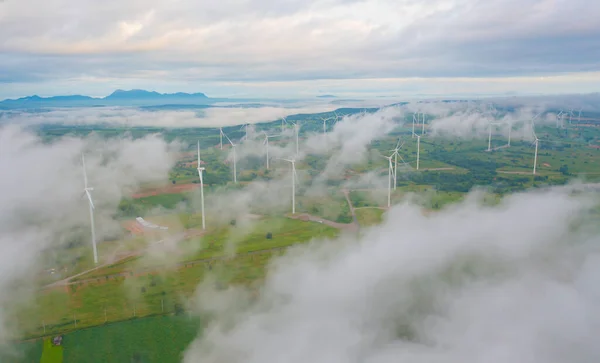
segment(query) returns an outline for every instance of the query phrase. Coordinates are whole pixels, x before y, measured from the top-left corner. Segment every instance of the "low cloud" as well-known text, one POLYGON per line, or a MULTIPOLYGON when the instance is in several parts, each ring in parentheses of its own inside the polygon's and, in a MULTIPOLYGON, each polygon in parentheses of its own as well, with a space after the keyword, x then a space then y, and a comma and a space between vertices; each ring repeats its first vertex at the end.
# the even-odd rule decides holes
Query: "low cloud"
POLYGON ((459 204, 428 216, 422 214, 419 206, 410 202, 392 207, 382 225, 369 230, 358 240, 315 241, 312 245, 299 247, 272 262, 265 282, 256 300, 250 300, 243 289, 230 288, 224 292, 216 292, 207 284, 201 285, 195 298, 197 312, 214 316, 200 335, 186 351, 184 362, 374 362, 483 362, 516 360, 529 363, 561 361, 590 362, 600 355, 595 339, 600 331, 599 247, 597 235, 572 224, 591 207, 590 199, 570 196, 559 188, 551 191, 525 193, 508 197, 498 206, 487 208, 476 194, 459 204))
POLYGON ((57 250, 69 242, 78 241, 90 246, 88 203, 82 196, 84 185, 80 153, 85 153, 89 184, 94 190, 96 232, 98 241, 118 235, 122 229, 113 217, 121 198, 139 187, 142 183, 167 181, 168 172, 174 163, 175 152, 179 149, 178 144, 168 144, 155 134, 139 139, 104 139, 91 135, 84 139, 65 137, 44 143, 41 139, 17 126, 0 126, 0 168, 3 172, 0 187, 4 192, 0 194, 0 292, 0 347, 9 339, 18 335, 18 331, 7 327, 9 313, 6 308, 22 297, 15 293, 7 293, 17 284, 24 295, 31 293, 33 278, 45 268, 57 267, 52 264, 53 256, 58 255, 57 250))
POLYGON ((66 125, 114 125, 136 127, 222 127, 273 121, 292 115, 302 113, 308 114, 333 111, 337 107, 325 104, 294 107, 271 106, 257 107, 212 107, 195 110, 188 109, 175 111, 171 110, 147 110, 135 108, 121 107, 51 109, 46 112, 7 112, 4 117, 0 117, 0 123, 17 123, 23 125, 55 124, 66 125))

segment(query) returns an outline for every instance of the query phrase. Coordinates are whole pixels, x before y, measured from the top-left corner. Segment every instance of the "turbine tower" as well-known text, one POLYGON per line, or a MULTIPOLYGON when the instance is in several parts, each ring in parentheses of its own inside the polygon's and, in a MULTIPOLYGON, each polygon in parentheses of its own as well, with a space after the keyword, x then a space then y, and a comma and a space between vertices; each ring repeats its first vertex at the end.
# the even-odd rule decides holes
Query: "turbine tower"
POLYGON ((535 150, 534 154, 533 173, 534 176, 536 174, 537 160, 538 154, 539 140, 535 132, 534 125, 534 120, 539 114, 535 116, 531 121, 532 132, 534 137, 535 150))
POLYGON ((94 219, 94 212, 95 208, 92 197, 90 192, 93 191, 93 187, 88 187, 88 182, 84 156, 82 153, 82 162, 84 181, 84 195, 86 195, 88 199, 89 205, 90 216, 91 228, 91 237, 92 241, 93 253, 94 264, 98 265, 98 255, 96 241, 94 219))
POLYGON ((297 175, 295 165, 295 159, 280 159, 291 163, 291 167, 292 193, 292 214, 295 214, 295 186, 297 178, 297 175))
POLYGON ((332 118, 325 118, 321 117, 321 118, 323 122, 323 132, 325 145, 327 148, 327 126, 326 122, 332 118))
POLYGON ((197 168, 199 176, 200 181, 201 197, 201 202, 202 224, 202 229, 206 229, 205 222, 205 214, 204 203, 203 182, 203 172, 205 168, 201 166, 200 149, 199 140, 197 144, 198 162, 198 166, 197 168))
POLYGON ((218 128, 220 129, 220 149, 223 150, 223 137, 224 133, 223 132, 222 127, 218 128))
POLYGON ((278 135, 269 135, 265 132, 264 131, 265 140, 264 138, 263 145, 265 146, 266 150, 266 169, 269 169, 269 163, 270 159, 269 154, 269 138, 280 136, 278 135))
POLYGON ((392 157, 390 156, 382 156, 388 160, 388 204, 387 202, 388 209, 391 205, 391 189, 392 177, 394 174, 392 162, 392 157))

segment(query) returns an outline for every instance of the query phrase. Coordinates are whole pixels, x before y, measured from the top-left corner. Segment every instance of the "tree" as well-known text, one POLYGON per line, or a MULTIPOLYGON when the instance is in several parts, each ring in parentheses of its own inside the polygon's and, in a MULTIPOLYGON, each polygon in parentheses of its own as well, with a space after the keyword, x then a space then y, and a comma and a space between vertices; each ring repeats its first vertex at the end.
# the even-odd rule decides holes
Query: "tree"
POLYGON ((272 233, 270 232, 269 231, 266 235, 266 239, 272 239, 272 233))
POLYGON ((559 172, 560 172, 564 175, 569 175, 568 165, 564 164, 559 168, 559 172))

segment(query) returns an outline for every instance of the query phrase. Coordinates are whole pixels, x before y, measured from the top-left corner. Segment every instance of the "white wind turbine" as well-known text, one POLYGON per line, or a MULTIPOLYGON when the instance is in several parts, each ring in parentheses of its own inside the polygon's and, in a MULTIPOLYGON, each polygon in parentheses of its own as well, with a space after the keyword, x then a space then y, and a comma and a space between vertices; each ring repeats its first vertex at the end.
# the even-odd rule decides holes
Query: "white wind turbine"
POLYGON ((383 156, 384 158, 388 160, 388 204, 387 202, 388 209, 391 205, 391 194, 392 186, 391 188, 392 178, 395 173, 394 173, 392 161, 392 157, 390 156, 383 156))
POLYGON ((223 133, 222 127, 219 128, 220 132, 220 149, 223 150, 223 139, 224 131, 223 133))
POLYGON ((400 143, 399 139, 398 142, 395 148, 396 149, 391 150, 393 154, 389 157, 394 157, 394 163, 393 178, 394 184, 393 189, 396 190, 397 186, 397 172, 398 158, 399 156, 401 160, 405 165, 407 164, 404 160, 399 154, 399 150, 401 149, 404 144, 404 142, 400 143))
POLYGON ((569 123, 571 126, 572 122, 572 119, 574 115, 573 113, 573 109, 572 108, 569 112, 569 123))
POLYGON ((98 255, 96 241, 95 230, 94 217, 94 213, 95 207, 90 192, 93 191, 93 187, 88 187, 88 182, 86 169, 84 156, 82 153, 82 163, 84 179, 84 195, 86 195, 88 199, 89 205, 90 216, 91 228, 91 235, 93 250, 93 254, 94 264, 98 264, 98 255))
POLYGON ((581 118, 582 108, 580 108, 578 116, 578 122, 580 125, 581 121, 581 118))
POLYGON ((563 114, 564 114, 563 110, 560 110, 559 114, 557 115, 556 126, 558 128, 562 128, 564 127, 563 122, 563 114))
POLYGON ((247 140, 248 138, 248 127, 251 125, 247 123, 247 124, 242 125, 240 129, 240 130, 244 129, 245 131, 245 135, 241 138, 242 142, 243 140, 247 140))
POLYGON ((202 229, 206 229, 205 226, 205 214, 204 203, 203 182, 203 172, 205 168, 201 166, 200 149, 199 141, 198 140, 197 146, 198 166, 197 168, 199 176, 200 181, 201 197, 201 202, 202 224, 202 229))
POLYGON ((534 155, 533 173, 534 175, 536 174, 537 160, 538 154, 539 140, 535 132, 535 128, 534 121, 537 117, 541 115, 541 112, 532 118, 531 123, 532 133, 534 137, 535 150, 534 155))
POLYGON ((419 135, 413 132, 413 138, 416 137, 417 137, 417 155, 416 166, 416 170, 419 170, 420 156, 420 139, 422 135, 419 135))
POLYGON ((269 138, 280 136, 281 135, 269 135, 265 132, 264 131, 265 140, 264 138, 263 145, 265 145, 266 151, 266 169, 269 169, 269 163, 270 159, 269 154, 269 138))
POLYGON ((233 160, 233 179, 234 183, 237 183, 237 173, 236 146, 228 136, 224 133, 223 134, 232 146, 233 160))
POLYGON ((508 143, 505 145, 493 148, 491 147, 492 131, 492 127, 495 126, 502 125, 502 123, 498 122, 489 122, 488 125, 488 132, 489 130, 488 139, 488 147, 486 151, 491 152, 489 151, 495 150, 506 147, 509 147, 510 145, 511 132, 512 124, 509 123, 508 143))
POLYGON ((326 118, 321 117, 321 119, 323 122, 323 129, 324 141, 327 147, 327 126, 326 122, 329 120, 333 118, 334 117, 326 118))
POLYGON ((291 167, 292 193, 292 214, 295 214, 295 187, 297 179, 297 175, 295 165, 295 159, 280 159, 291 163, 291 167))

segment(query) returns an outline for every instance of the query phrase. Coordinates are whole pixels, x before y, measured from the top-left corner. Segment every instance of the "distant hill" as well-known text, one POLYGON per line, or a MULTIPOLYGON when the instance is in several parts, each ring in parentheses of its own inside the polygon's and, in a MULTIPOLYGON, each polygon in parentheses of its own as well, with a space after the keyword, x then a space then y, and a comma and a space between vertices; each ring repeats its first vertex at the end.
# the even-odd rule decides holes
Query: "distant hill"
POLYGON ((333 95, 325 94, 327 95, 320 95, 316 97, 318 98, 337 98, 337 96, 333 95))
POLYGON ((0 102, 0 108, 27 108, 50 107, 71 107, 94 106, 156 106, 166 104, 172 105, 183 104, 210 104, 219 100, 207 97, 204 93, 160 93, 153 91, 135 89, 133 90, 117 90, 105 97, 101 98, 94 98, 89 96, 79 95, 71 95, 47 97, 41 97, 37 95, 29 96, 16 99, 7 99, 0 102))
POLYGON ((203 93, 194 93, 192 94, 179 92, 177 93, 169 94, 167 93, 163 94, 153 91, 149 91, 136 89, 134 90, 125 91, 123 90, 117 90, 108 96, 103 98, 105 100, 145 100, 149 99, 156 100, 184 99, 192 99, 196 98, 207 99, 209 98, 203 93))

